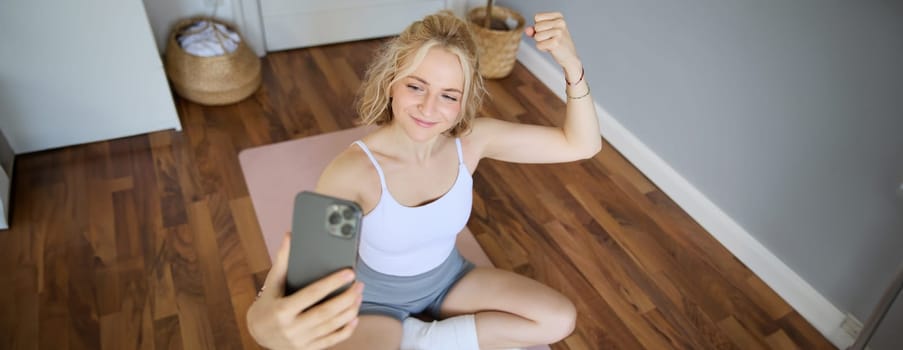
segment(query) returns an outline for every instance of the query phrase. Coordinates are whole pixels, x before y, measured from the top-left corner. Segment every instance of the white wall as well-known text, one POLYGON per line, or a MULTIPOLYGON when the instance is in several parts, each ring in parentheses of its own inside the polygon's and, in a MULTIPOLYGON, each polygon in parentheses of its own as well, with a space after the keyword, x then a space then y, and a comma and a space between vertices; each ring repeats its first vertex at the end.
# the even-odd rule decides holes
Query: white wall
MULTIPOLYGON (((196 16, 209 16, 215 13, 215 17, 233 24, 237 27, 248 44, 258 56, 264 56, 268 50, 265 41, 260 5, 257 0, 143 0, 151 24, 158 49, 161 54, 165 52, 166 42, 173 26, 181 19, 196 16)), ((467 4, 467 0, 444 0, 445 6, 463 16, 467 4)))
POLYGON ((151 131, 181 127, 160 60, 155 48, 145 12, 140 0, 84 0, 75 2, 46 0, 0 1, 0 122, 0 126, 16 154, 144 133, 151 131))

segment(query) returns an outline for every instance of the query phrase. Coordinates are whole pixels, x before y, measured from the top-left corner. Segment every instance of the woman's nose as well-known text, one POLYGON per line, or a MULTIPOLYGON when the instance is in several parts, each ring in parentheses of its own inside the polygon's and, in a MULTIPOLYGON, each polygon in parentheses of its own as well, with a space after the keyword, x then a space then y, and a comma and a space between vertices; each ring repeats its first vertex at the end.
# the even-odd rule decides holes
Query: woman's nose
POLYGON ((436 97, 428 95, 424 99, 421 104, 421 112, 426 116, 433 116, 436 105, 436 97))

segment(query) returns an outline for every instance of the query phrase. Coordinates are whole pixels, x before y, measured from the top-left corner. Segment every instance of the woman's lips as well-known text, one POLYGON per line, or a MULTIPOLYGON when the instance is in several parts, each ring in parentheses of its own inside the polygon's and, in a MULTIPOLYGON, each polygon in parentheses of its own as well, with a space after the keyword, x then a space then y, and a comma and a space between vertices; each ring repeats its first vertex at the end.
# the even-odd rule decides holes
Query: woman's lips
POLYGON ((437 124, 436 122, 427 122, 414 117, 411 118, 415 121, 415 123, 418 125, 425 128, 429 128, 437 124))

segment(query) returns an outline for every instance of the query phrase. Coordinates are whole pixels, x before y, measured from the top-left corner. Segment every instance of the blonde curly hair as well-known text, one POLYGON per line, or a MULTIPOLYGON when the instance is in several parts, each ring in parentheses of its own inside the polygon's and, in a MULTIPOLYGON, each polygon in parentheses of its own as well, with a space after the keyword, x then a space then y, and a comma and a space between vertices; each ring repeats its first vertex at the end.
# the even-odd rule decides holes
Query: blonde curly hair
POLYGON ((356 102, 356 108, 359 114, 361 124, 385 125, 393 120, 389 93, 392 85, 414 71, 432 47, 442 48, 458 57, 464 76, 464 89, 461 101, 462 107, 457 123, 445 133, 451 136, 458 136, 470 130, 474 118, 481 105, 485 92, 484 83, 477 69, 477 51, 474 41, 465 21, 446 10, 430 15, 408 26, 401 34, 384 45, 377 54, 373 63, 369 66, 356 102))

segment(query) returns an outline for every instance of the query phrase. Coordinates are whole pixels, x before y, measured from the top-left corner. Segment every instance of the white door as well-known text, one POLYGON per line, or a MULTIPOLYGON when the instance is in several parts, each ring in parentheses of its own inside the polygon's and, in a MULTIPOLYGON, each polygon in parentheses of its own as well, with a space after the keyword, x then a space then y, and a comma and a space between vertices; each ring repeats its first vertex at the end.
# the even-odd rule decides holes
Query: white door
POLYGON ((90 0, 68 1, 46 0, 0 1, 0 116, 0 128, 17 154, 144 133, 152 131, 181 127, 143 5, 142 0, 90 0))
POLYGON ((317 0, 260 0, 260 7, 267 50, 272 51, 372 38, 388 36, 400 33, 408 24, 425 16, 445 8, 445 0, 331 0, 327 1, 317 0))

